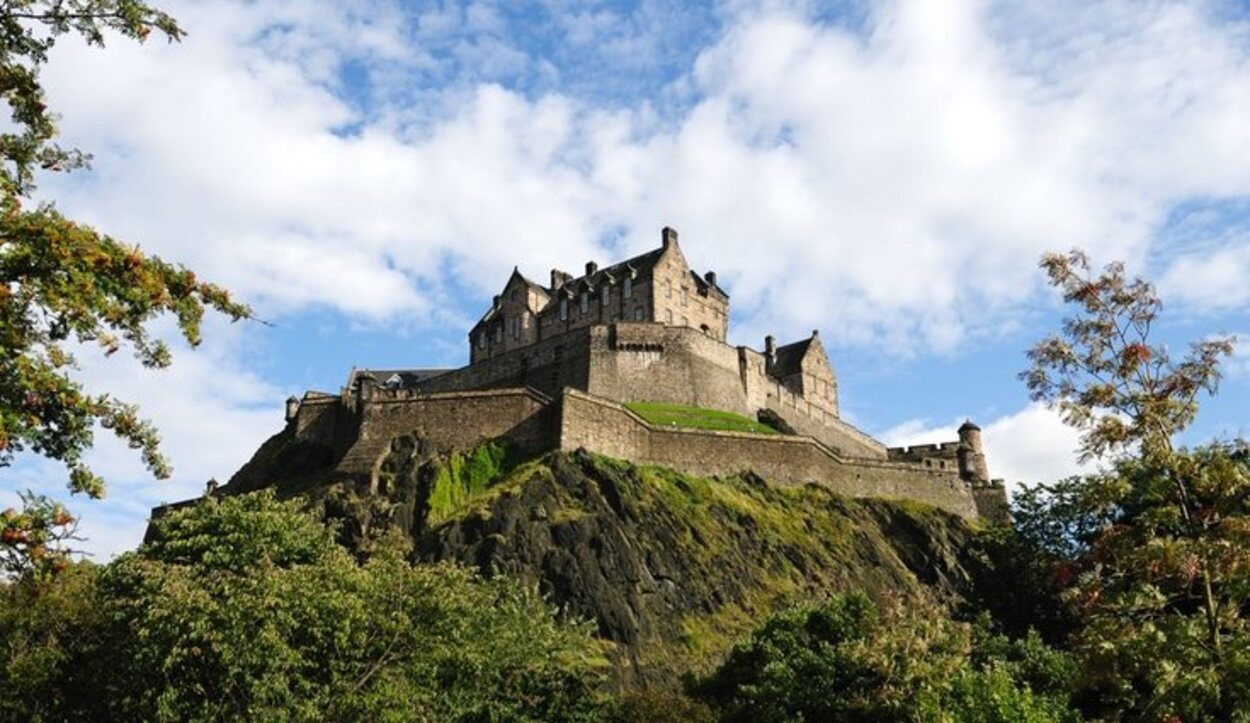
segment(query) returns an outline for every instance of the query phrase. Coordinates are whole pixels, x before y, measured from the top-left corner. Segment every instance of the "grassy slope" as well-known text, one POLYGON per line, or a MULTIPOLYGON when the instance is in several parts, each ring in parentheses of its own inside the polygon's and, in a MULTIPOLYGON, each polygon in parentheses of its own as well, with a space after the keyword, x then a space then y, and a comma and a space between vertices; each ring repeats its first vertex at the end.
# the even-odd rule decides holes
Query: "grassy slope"
POLYGON ((775 429, 740 415, 724 411, 670 404, 643 402, 635 402, 624 405, 652 424, 715 430, 750 432, 765 434, 777 434, 775 429))

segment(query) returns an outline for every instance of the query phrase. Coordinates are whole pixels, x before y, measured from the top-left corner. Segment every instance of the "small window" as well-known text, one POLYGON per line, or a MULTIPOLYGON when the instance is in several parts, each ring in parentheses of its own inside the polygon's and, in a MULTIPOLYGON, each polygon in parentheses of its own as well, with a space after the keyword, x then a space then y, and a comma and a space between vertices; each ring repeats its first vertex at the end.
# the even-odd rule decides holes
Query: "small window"
POLYGON ((666 319, 668 324, 671 325, 673 324, 673 313, 671 309, 667 309, 666 312, 666 319))
POLYGON ((667 278, 664 283, 665 298, 672 298, 672 293, 671 282, 667 278))
POLYGON ((503 341, 504 331, 503 325, 501 324, 495 327, 495 342, 500 343, 503 341))
POLYGON ((628 299, 632 297, 632 278, 628 277, 624 278, 623 291, 623 298, 628 299))
POLYGON ((634 309, 634 321, 644 321, 644 309, 640 306, 636 306, 634 309))
POLYGON ((569 318, 568 298, 560 298, 559 315, 560 320, 565 321, 569 318))
POLYGON ((683 286, 680 290, 680 301, 683 306, 687 305, 687 288, 683 286))
POLYGON ((484 332, 478 335, 477 340, 477 347, 480 349, 485 349, 487 342, 487 334, 484 332))
POLYGON ((601 304, 605 307, 609 306, 611 298, 611 288, 605 286, 602 292, 601 297, 601 304))
POLYGON ((588 313, 589 307, 589 296, 588 292, 584 291, 580 294, 580 312, 584 315, 588 313))
POLYGON ((519 291, 515 289, 511 292, 511 300, 515 302, 516 301, 518 301, 519 297, 519 291))

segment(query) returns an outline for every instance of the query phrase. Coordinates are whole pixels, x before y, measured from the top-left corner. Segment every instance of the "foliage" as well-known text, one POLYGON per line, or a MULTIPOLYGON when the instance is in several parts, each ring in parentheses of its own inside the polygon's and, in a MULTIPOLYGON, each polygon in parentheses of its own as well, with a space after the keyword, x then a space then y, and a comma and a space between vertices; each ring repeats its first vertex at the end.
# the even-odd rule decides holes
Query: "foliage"
POLYGON ((1034 398, 1056 407, 1066 422, 1082 431, 1081 454, 1085 460, 1138 445, 1147 456, 1171 451, 1171 439, 1196 417, 1200 392, 1214 393, 1220 379, 1219 362, 1234 351, 1231 338, 1214 338, 1192 343, 1188 355, 1174 362, 1165 344, 1152 343, 1150 334, 1163 306, 1152 285, 1140 278, 1128 279, 1122 263, 1110 263, 1099 276, 1092 275, 1087 257, 1078 250, 1065 255, 1048 253, 1040 262, 1052 285, 1061 290, 1064 301, 1077 306, 1077 314, 1062 321, 1062 333, 1044 338, 1027 353, 1033 366, 1020 374, 1034 398))
POLYGON ((1113 453, 1112 466, 1103 472, 1039 487, 1017 496, 1014 513, 1022 552, 1034 569, 1049 569, 1052 582, 1077 622, 1070 640, 1080 662, 1083 706, 1090 715, 1113 720, 1250 720, 1249 630, 1244 617, 1250 605, 1250 468, 1246 443, 1215 443, 1192 450, 1175 450, 1174 439, 1196 416, 1201 392, 1215 393, 1222 359, 1232 352, 1232 339, 1215 338, 1193 343, 1187 356, 1177 362, 1150 335, 1162 305, 1152 286, 1141 279, 1126 280, 1122 265, 1112 264, 1095 277, 1082 254, 1050 255, 1041 261, 1052 282, 1078 311, 1063 323, 1062 333, 1043 340, 1031 350, 1032 368, 1022 374, 1034 398, 1052 405, 1082 433, 1081 453, 1086 459, 1113 453))
POLYGON ((761 434, 778 434, 777 430, 772 427, 731 412, 672 404, 644 402, 626 403, 626 407, 650 423, 656 425, 727 431, 751 432, 761 434))
MULTIPOLYGON (((483 580, 465 568, 449 565, 410 566, 407 548, 394 535, 373 543, 363 563, 333 543, 332 535, 293 502, 278 502, 268 492, 203 502, 158 521, 158 539, 100 569, 90 616, 66 616, 70 640, 98 642, 80 647, 77 657, 61 655, 55 645, 19 666, 11 650, 4 669, 15 670, 14 684, 0 689, 1 711, 32 705, 31 695, 45 695, 63 707, 49 709, 45 719, 202 720, 222 719, 431 721, 508 720, 592 720, 602 703, 597 690, 605 672, 602 652, 584 624, 560 622, 534 590, 504 579, 483 580)), ((14 606, 6 606, 4 640, 15 626, 39 627, 14 606)))
POLYGON ((643 689, 634 691, 629 691, 618 697, 608 713, 607 720, 611 723, 714 723, 716 718, 711 708, 679 691, 656 689, 643 689))
POLYGON ((63 570, 68 564, 68 555, 73 551, 68 544, 76 539, 77 520, 60 504, 45 497, 28 493, 19 493, 23 509, 8 508, 0 513, 0 576, 17 577, 28 574, 43 576, 63 570))
POLYGON ((111 663, 108 652, 99 648, 100 633, 104 628, 98 589, 100 567, 89 563, 72 563, 56 576, 27 576, 11 584, 0 583, 0 721, 63 721, 83 717, 72 714, 95 705, 90 699, 100 668, 111 663))
MULTIPOLYGON (((164 313, 172 315, 188 344, 199 344, 201 320, 207 307, 237 320, 252 315, 248 308, 231 300, 223 289, 198 279, 191 270, 145 255, 137 248, 67 219, 48 204, 30 206, 37 171, 69 171, 86 165, 87 155, 55 145, 56 118, 46 104, 39 73, 57 39, 73 33, 100 47, 109 31, 141 42, 155 31, 174 41, 183 35, 172 17, 137 0, 15 0, 0 7, 0 93, 10 107, 10 122, 0 134, 0 468, 10 465, 18 453, 29 450, 67 465, 70 490, 98 497, 105 493, 104 481, 85 464, 82 454, 91 446, 97 422, 139 451, 148 469, 159 478, 169 477, 170 466, 160 451, 156 429, 139 416, 137 408, 108 394, 89 394, 71 374, 76 367, 71 349, 74 344, 96 345, 111 355, 128 344, 144 366, 165 367, 171 359, 167 344, 151 335, 147 324, 164 313)), ((11 553, 17 548, 0 542, 11 553)))
POLYGON ((726 721, 901 721, 910 720, 993 721, 1051 721, 1076 719, 1066 706, 1067 667, 1061 654, 1048 650, 1035 636, 1020 644, 990 636, 977 648, 969 627, 949 620, 937 607, 921 606, 908 613, 893 608, 882 612, 862 593, 851 593, 817 606, 799 607, 773 615, 744 642, 735 647, 722 667, 700 685, 698 691, 721 710, 726 721))
POLYGON ((1249 670, 1250 630, 1244 615, 1250 603, 1250 452, 1243 443, 1229 443, 1171 453, 1166 467, 1138 458, 1123 458, 1107 471, 1029 490, 1015 511, 1016 522, 1039 567, 1046 567, 1075 621, 1071 642, 1083 665, 1082 681, 1091 714, 1114 719, 1153 720, 1176 714, 1184 720, 1233 720, 1250 706, 1249 670), (1193 510, 1206 522, 1196 531, 1185 523, 1177 504, 1173 474, 1183 475, 1193 510), (1216 645, 1212 641, 1208 610, 1214 612, 1216 645))

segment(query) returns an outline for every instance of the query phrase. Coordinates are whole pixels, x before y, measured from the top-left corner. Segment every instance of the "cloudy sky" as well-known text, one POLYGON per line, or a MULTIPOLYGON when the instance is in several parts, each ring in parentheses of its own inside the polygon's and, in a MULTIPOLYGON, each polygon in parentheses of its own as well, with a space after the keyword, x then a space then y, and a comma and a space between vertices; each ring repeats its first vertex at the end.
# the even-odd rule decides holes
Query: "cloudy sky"
MULTIPOLYGON (((103 437, 92 459, 112 484, 106 502, 74 501, 99 558, 138 543, 151 505, 199 494, 209 476, 224 480, 282 423, 282 399, 306 389, 337 391, 352 366, 446 366, 467 361, 466 330, 516 263, 533 276, 615 260, 658 244, 660 227, 675 226, 696 269, 715 269, 733 297, 732 342, 759 347, 766 332, 788 341, 820 328, 839 374, 845 417, 892 444, 949 439, 966 416, 985 427, 992 474, 1014 481, 1046 480, 1072 472, 1075 436, 1028 398, 1017 378, 1025 348, 1056 325, 1061 309, 1035 267, 1041 252, 1083 246, 1100 262, 1118 258, 1159 283, 1168 309, 1162 336, 1177 345, 1218 332, 1250 331, 1250 12, 1240 3, 924 0, 831 3, 673 0, 406 3, 340 0, 161 2, 189 32, 182 44, 111 42, 104 51, 64 41, 44 75, 67 142, 95 153, 94 170, 43 181, 41 192, 70 215, 229 286, 270 324, 210 322, 203 347, 178 352, 172 369, 150 374, 123 360, 82 359, 89 384, 138 402, 162 430, 176 479, 158 483, 145 475, 135 454, 103 437)), ((1189 441, 1242 434, 1250 395, 1250 347, 1243 347, 1217 399, 1207 403, 1189 441)), ((60 493, 61 468, 26 458, 2 474, 20 486, 60 493)))

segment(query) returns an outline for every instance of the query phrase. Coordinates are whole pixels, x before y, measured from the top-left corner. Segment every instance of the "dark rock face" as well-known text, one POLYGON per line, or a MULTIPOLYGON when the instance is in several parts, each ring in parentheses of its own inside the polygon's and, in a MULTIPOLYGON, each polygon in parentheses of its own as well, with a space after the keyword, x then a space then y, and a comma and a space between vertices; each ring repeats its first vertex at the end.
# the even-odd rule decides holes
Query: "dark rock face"
POLYGON ((226 488, 225 494, 251 491, 265 478, 284 496, 307 495, 338 525, 343 543, 353 547, 383 527, 397 527, 413 540, 416 560, 455 560, 489 575, 505 574, 529 581, 569 614, 596 621, 600 635, 616 644, 619 681, 676 686, 684 673, 713 667, 733 643, 781 606, 860 588, 885 603, 930 595, 958 601, 970 588, 973 571, 982 571, 969 528, 961 518, 921 504, 841 497, 820 486, 778 487, 749 472, 734 477, 705 479, 654 467, 642 467, 584 452, 553 453, 537 460, 512 460, 489 479, 468 482, 471 452, 452 459, 418 436, 397 437, 380 463, 372 490, 360 480, 328 479, 306 460, 320 451, 294 448, 293 441, 278 434, 226 488))
POLYGON ((504 489, 439 525, 411 527, 419 560, 454 560, 477 567, 485 574, 505 574, 533 581, 570 614, 595 620, 603 637, 619 644, 621 678, 676 682, 678 673, 714 664, 733 642, 777 606, 862 587, 883 601, 923 595, 958 596, 968 583, 968 529, 959 518, 921 507, 899 507, 887 502, 843 499, 815 486, 781 491, 758 479, 698 480, 660 470, 648 470, 578 452, 553 455, 525 470, 504 489))

